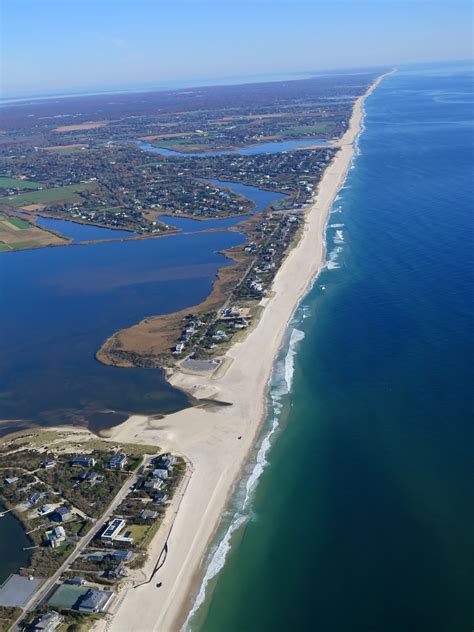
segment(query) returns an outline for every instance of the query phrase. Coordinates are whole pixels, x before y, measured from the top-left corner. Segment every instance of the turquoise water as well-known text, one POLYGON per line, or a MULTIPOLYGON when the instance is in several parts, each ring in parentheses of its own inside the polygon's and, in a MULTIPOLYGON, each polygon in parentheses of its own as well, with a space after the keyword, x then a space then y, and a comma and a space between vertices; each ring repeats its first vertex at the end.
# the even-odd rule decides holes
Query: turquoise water
POLYGON ((252 460, 227 512, 208 558, 206 599, 190 627, 206 632, 263 632, 288 629, 333 632, 457 632, 473 630, 474 540, 473 443, 473 208, 473 118, 472 67, 406 69, 386 78, 366 103, 366 128, 360 139, 359 152, 330 217, 328 231, 328 265, 298 309, 273 376, 266 424, 252 460))

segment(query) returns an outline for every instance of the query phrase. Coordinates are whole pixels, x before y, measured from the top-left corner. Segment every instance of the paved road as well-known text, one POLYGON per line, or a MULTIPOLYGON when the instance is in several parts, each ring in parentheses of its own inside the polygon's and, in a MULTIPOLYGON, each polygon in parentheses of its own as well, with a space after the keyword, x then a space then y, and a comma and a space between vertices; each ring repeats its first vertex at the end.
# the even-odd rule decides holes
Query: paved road
MULTIPOLYGON (((130 491, 130 486, 135 485, 138 480, 137 470, 142 466, 140 464, 127 478, 118 493, 114 498, 102 516, 96 520, 92 528, 77 544, 74 550, 53 575, 45 581, 41 588, 37 591, 26 605, 22 614, 11 629, 14 632, 21 630, 21 624, 27 614, 37 607, 58 580, 61 575, 75 560, 84 550, 96 534, 105 524, 130 491)), ((145 464, 151 459, 148 459, 143 463, 145 464)))

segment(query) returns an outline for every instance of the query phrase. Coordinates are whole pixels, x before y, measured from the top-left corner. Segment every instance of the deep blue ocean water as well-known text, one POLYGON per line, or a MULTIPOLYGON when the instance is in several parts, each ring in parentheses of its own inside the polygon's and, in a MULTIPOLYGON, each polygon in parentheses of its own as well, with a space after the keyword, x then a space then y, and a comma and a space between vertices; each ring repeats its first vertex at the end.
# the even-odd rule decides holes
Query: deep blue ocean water
POLYGON ((298 309, 275 368, 269 398, 269 414, 259 443, 208 555, 205 601, 190 626, 203 632, 262 632, 284 630, 339 632, 465 632, 474 628, 473 385, 474 210, 473 165, 473 75, 470 66, 406 68, 386 78, 366 103, 365 130, 359 141, 360 151, 332 210, 327 231, 328 265, 298 309))

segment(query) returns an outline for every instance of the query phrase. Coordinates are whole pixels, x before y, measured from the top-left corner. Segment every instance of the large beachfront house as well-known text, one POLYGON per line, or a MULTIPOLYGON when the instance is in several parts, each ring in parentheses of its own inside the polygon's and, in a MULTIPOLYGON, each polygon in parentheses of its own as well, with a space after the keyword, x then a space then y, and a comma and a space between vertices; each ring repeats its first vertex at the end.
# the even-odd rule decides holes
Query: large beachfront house
POLYGON ((125 526, 125 520, 116 518, 109 522, 104 532, 102 533, 101 538, 102 540, 111 542, 116 539, 119 534, 125 526))

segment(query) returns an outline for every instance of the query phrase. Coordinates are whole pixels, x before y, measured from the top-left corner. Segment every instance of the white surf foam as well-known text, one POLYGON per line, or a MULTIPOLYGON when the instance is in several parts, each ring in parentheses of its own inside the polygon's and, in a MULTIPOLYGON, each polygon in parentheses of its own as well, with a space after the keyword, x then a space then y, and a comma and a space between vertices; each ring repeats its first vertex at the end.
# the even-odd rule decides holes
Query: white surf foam
MULTIPOLYGON (((181 630, 186 632, 192 629, 192 620, 194 616, 205 601, 208 585, 219 573, 224 566, 227 557, 231 549, 231 540, 233 535, 249 518, 249 504, 252 498, 259 479, 268 463, 267 456, 272 444, 272 438, 279 426, 279 416, 283 408, 282 398, 288 394, 292 386, 294 373, 294 360, 298 343, 304 338, 304 332, 294 328, 291 333, 287 351, 283 359, 276 363, 272 377, 272 383, 270 391, 271 426, 262 439, 251 471, 247 478, 242 482, 235 496, 238 505, 222 538, 215 549, 211 554, 204 578, 194 604, 181 630)), ((227 516, 232 514, 227 512, 227 516)), ((304 318, 304 309, 302 314, 304 318)))

